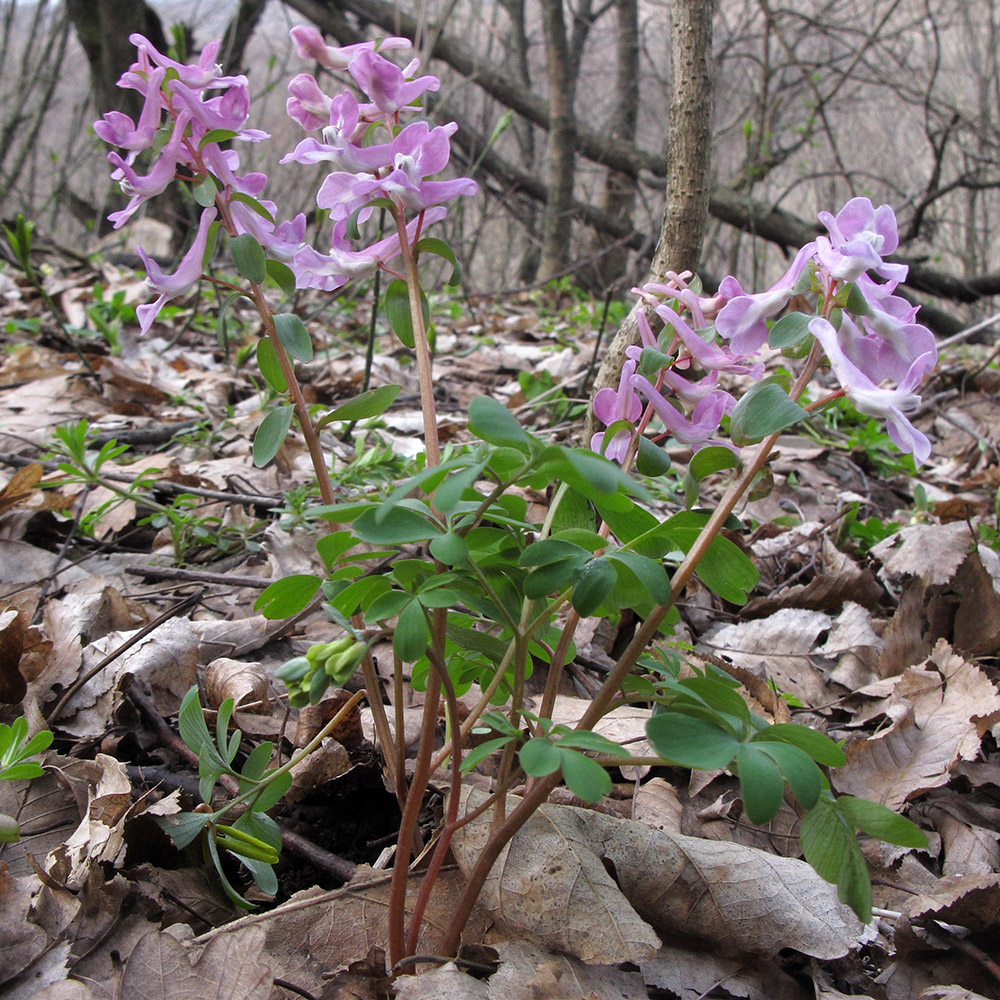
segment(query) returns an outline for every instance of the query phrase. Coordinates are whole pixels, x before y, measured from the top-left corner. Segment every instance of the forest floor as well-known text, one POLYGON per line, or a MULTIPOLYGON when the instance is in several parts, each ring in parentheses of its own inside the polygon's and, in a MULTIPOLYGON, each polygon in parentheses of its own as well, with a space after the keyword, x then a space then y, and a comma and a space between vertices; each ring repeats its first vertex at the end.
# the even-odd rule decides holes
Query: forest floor
MULTIPOLYGON (((556 948, 515 908, 478 914, 468 929, 470 962, 459 969, 427 963, 388 990, 384 967, 386 878, 399 814, 382 772, 367 711, 356 712, 271 813, 286 833, 275 899, 260 898, 235 862, 229 876, 259 907, 248 917, 235 910, 197 850, 178 851, 154 820, 199 803, 197 762, 177 734, 178 704, 196 683, 210 712, 232 696, 245 747, 272 740, 285 760, 343 701, 290 713, 275 668, 333 632, 321 610, 274 622, 254 611, 254 600, 272 580, 321 568, 303 511, 313 502, 308 455, 293 435, 267 468, 254 468, 249 445, 266 401, 246 356, 254 330, 235 307, 224 353, 212 321, 181 308, 164 310, 154 336, 137 341, 126 304, 142 294, 138 275, 111 266, 55 259, 45 283, 65 328, 13 269, 0 279, 0 723, 24 716, 32 732, 47 726, 56 734, 41 778, 0 782, 0 810, 20 822, 20 841, 0 844, 0 995, 21 998, 375 997, 570 1000, 577 998, 738 997, 767 1000, 1000 996, 1000 672, 999 369, 992 345, 957 343, 944 350, 916 421, 935 445, 929 463, 913 474, 877 425, 839 408, 780 440, 770 493, 743 508, 740 543, 760 567, 761 581, 744 607, 725 605, 695 584, 684 597, 677 650, 690 663, 743 668, 752 707, 777 689, 791 715, 846 743, 848 763, 831 777, 838 792, 876 799, 909 816, 930 838, 925 851, 862 841, 875 889, 873 923, 851 925, 830 886, 820 902, 796 892, 799 814, 787 803, 767 828, 749 823, 730 774, 645 766, 614 774, 613 790, 583 824, 615 823, 635 839, 648 883, 667 878, 669 845, 694 836, 717 852, 698 911, 664 919, 663 947, 647 962, 607 962, 599 946, 556 948), (111 489, 74 486, 55 466, 56 429, 86 421, 93 455, 109 440, 128 447, 101 469, 111 489), (63 340, 65 329, 83 346, 92 376, 63 340), (791 930, 775 936, 767 911, 776 907, 791 930)), ((541 291, 497 301, 436 302, 438 407, 444 440, 463 441, 466 406, 475 394, 493 394, 539 434, 578 444, 603 306, 568 292, 541 291)), ((406 474, 420 427, 417 381, 407 352, 378 331, 371 384, 401 384, 397 406, 349 441, 330 439, 338 492, 385 489, 406 474)), ((363 389, 369 303, 325 311, 309 300, 301 311, 318 347, 314 362, 298 367, 310 402, 336 404, 363 389)), ((614 628, 582 629, 556 714, 575 720, 632 623, 625 614, 614 628)), ((548 916, 597 944, 631 917, 580 903, 548 916)), ((460 873, 448 869, 428 913, 429 934, 447 924, 460 873)), ((611 717, 606 734, 641 747, 647 709, 611 717)), ((678 449, 660 487, 665 505, 682 503, 687 453, 678 449)), ((405 688, 406 740, 414 740, 422 694, 405 688)), ((431 835, 440 816, 440 799, 428 802, 423 833, 431 835)), ((703 506, 725 486, 719 475, 702 483, 703 506)), ((528 508, 541 523, 548 498, 537 494, 528 508)), ((555 802, 580 805, 562 788, 555 802)))

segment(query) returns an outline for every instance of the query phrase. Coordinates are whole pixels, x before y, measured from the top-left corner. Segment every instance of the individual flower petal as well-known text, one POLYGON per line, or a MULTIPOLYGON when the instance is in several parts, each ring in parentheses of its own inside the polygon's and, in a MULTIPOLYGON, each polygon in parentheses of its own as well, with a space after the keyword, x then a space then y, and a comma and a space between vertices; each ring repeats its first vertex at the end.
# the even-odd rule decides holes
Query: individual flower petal
POLYGON ((332 99, 322 91, 314 77, 309 74, 299 74, 290 81, 287 88, 290 95, 286 103, 287 114, 307 131, 322 128, 329 123, 332 99))
POLYGON ((747 374, 755 378, 760 378, 763 370, 762 363, 747 364, 747 358, 734 347, 727 351, 702 339, 675 311, 665 304, 661 304, 656 310, 661 319, 672 328, 677 338, 684 346, 694 360, 702 369, 724 371, 736 374, 747 374))
POLYGON ((140 322, 141 333, 145 334, 166 302, 171 299, 185 294, 201 279, 210 226, 217 214, 213 206, 202 212, 196 237, 173 274, 165 274, 154 259, 149 257, 142 248, 136 248, 147 272, 146 286, 152 291, 160 293, 154 303, 138 306, 136 311, 140 322))

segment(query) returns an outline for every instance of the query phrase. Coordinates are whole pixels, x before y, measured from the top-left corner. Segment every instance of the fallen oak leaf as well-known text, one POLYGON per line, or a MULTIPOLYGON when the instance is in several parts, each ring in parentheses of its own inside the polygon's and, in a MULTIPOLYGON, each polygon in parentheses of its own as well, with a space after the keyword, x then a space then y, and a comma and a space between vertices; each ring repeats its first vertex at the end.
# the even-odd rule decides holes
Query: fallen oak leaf
POLYGON ((262 928, 248 927, 212 940, 197 959, 192 962, 185 946, 168 932, 152 932, 141 938, 127 961, 122 981, 121 995, 136 1000, 204 1000, 209 997, 223 997, 227 1000, 267 1000, 271 993, 273 981, 270 968, 259 961, 265 936, 262 928))
MULTIPOLYGON (((693 939, 723 953, 774 954, 789 947, 822 960, 841 957, 857 943, 863 924, 837 899, 836 890, 805 863, 737 844, 702 840, 651 829, 644 824, 567 806, 545 805, 532 816, 502 852, 484 886, 479 903, 498 920, 546 947, 568 952, 586 962, 605 964, 650 959, 658 948, 656 934, 693 939)), ((480 817, 458 830, 451 845, 462 870, 470 872, 488 836, 490 820, 480 817)), ((469 811, 482 801, 483 793, 469 788, 462 801, 463 811, 469 811)))

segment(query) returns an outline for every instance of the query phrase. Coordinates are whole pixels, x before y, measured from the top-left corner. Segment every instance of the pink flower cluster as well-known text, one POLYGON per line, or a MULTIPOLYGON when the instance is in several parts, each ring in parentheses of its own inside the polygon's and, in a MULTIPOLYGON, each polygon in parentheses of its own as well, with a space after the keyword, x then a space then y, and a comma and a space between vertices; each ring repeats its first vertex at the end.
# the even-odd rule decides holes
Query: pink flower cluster
MULTIPOLYGON (((407 238, 414 241, 425 226, 444 217, 443 201, 479 190, 473 180, 438 181, 430 179, 448 164, 454 124, 433 128, 422 121, 398 128, 399 112, 426 91, 439 88, 435 76, 414 77, 415 61, 402 70, 378 52, 374 41, 339 48, 326 45, 318 31, 301 25, 290 32, 300 54, 332 69, 345 69, 370 102, 362 104, 348 91, 336 97, 326 96, 312 76, 299 75, 289 84, 288 114, 306 129, 322 129, 322 141, 306 138, 282 162, 316 163, 328 160, 333 169, 320 188, 316 204, 329 210, 334 226, 329 254, 321 254, 304 242, 305 215, 278 224, 276 205, 261 198, 268 177, 260 172, 241 173, 238 153, 219 144, 230 139, 253 143, 268 138, 267 133, 246 127, 250 104, 247 77, 224 75, 215 61, 220 41, 209 43, 195 64, 184 65, 160 53, 142 34, 131 35, 139 56, 118 85, 138 91, 145 99, 138 123, 120 112, 108 112, 94 127, 100 138, 126 151, 108 153, 114 177, 130 200, 124 209, 109 216, 118 229, 148 200, 160 194, 177 178, 199 183, 211 177, 216 188, 215 206, 203 210, 196 237, 174 274, 166 274, 139 249, 147 271, 147 286, 159 297, 137 310, 145 334, 165 302, 186 293, 200 278, 213 222, 218 216, 232 236, 249 233, 271 257, 288 262, 299 286, 335 290, 353 277, 367 274, 402 251, 396 235, 356 251, 346 235, 351 214, 365 221, 371 200, 385 196, 414 217, 407 224, 407 238), (170 132, 144 175, 135 168, 140 152, 157 149, 159 134, 165 127, 170 132), (362 145, 372 122, 384 127, 388 141, 378 145, 362 145)), ((410 48, 406 39, 390 38, 381 42, 381 52, 410 48)))
MULTIPOLYGON (((892 209, 885 204, 876 209, 868 198, 853 198, 836 216, 823 211, 818 217, 830 233, 802 247, 783 276, 770 288, 757 294, 747 294, 733 276, 725 277, 714 299, 699 298, 687 285, 688 272, 670 276, 669 285, 647 285, 635 291, 651 302, 672 336, 665 349, 674 362, 658 371, 656 385, 638 370, 643 347, 629 348, 618 389, 603 388, 594 396, 594 414, 607 426, 623 420, 635 426, 645 411, 640 395, 674 439, 697 448, 713 442, 723 416, 733 410, 735 399, 717 385, 719 372, 741 373, 759 379, 764 371, 757 354, 769 336, 767 322, 785 309, 796 290, 812 286, 822 303, 831 303, 838 289, 853 282, 864 304, 853 315, 847 307, 837 310, 838 328, 823 314, 808 322, 808 330, 820 344, 847 398, 863 413, 886 421, 889 438, 920 465, 930 454, 930 442, 907 418, 921 403, 915 390, 936 364, 937 354, 933 333, 915 320, 918 310, 894 291, 907 274, 907 266, 883 260, 898 247, 897 223, 892 209), (681 374, 690 368, 706 373, 693 382, 681 374), (689 319, 661 300, 673 298, 689 319), (716 346, 714 333, 721 338, 722 346, 716 346)), ((628 455, 635 428, 618 431, 605 448, 603 433, 593 436, 592 449, 620 462, 628 455)), ((643 315, 639 315, 642 345, 660 350, 643 315)))

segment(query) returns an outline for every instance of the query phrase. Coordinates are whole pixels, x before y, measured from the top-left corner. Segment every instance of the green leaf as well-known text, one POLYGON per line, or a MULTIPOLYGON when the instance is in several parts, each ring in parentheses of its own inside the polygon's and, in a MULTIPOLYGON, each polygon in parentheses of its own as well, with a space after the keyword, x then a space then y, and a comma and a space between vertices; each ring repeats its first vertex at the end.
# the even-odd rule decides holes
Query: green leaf
POLYGON ((254 437, 252 452, 253 463, 258 467, 262 467, 269 463, 275 456, 283 443, 289 431, 294 411, 294 406, 290 404, 277 407, 267 414, 258 429, 254 437))
POLYGON ((20 827, 18 822, 12 817, 5 813, 0 813, 0 843, 16 843, 20 838, 20 827))
POLYGON ((423 608, 415 598, 400 612, 393 634, 393 644, 396 655, 405 663, 413 663, 425 654, 430 640, 430 633, 423 608))
POLYGON ((307 574, 296 574, 282 578, 269 585, 259 596, 254 604, 254 609, 260 612, 265 618, 272 619, 286 618, 296 614, 305 609, 314 597, 322 581, 318 576, 307 574))
POLYGON ((460 285, 462 280, 462 274, 461 267, 450 245, 443 240, 433 237, 424 237, 417 242, 414 250, 418 253, 425 252, 435 254, 446 260, 452 267, 452 273, 446 282, 446 286, 453 287, 460 285))
POLYGON ((844 308, 849 312, 857 316, 867 315, 871 310, 863 293, 856 283, 850 283, 848 286, 847 298, 844 308))
POLYGON ((660 476, 665 474, 671 469, 671 459, 665 450, 643 435, 639 439, 639 445, 636 460, 636 469, 640 474, 652 477, 660 476))
POLYGON ((277 353, 271 340, 266 336, 258 341, 256 352, 256 357, 259 370, 269 385, 277 392, 282 394, 288 391, 288 385, 278 359, 277 353))
POLYGON ((286 772, 269 781, 264 790, 254 801, 253 808, 262 812, 268 810, 278 803, 291 786, 292 776, 290 772, 286 772))
POLYGON ((561 767, 562 757, 557 747, 548 740, 543 738, 532 738, 523 745, 519 752, 520 763, 526 774, 532 777, 540 777, 553 773, 561 767))
POLYGON ((803 817, 800 829, 800 840, 806 861, 827 881, 837 885, 839 898, 853 909, 860 919, 867 923, 871 918, 871 886, 864 857, 857 843, 853 829, 838 813, 833 802, 825 797, 803 817))
POLYGON ((280 313, 273 317, 275 327, 278 337, 288 354, 295 359, 305 362, 311 361, 313 357, 313 348, 311 339, 304 325, 299 317, 292 313, 280 313))
POLYGON ((768 336, 768 345, 774 349, 779 350, 795 345, 809 335, 808 324, 813 317, 799 312, 792 312, 781 317, 772 327, 768 336))
POLYGON ((642 348, 638 366, 638 372, 654 381, 656 377, 662 369, 671 365, 674 359, 672 355, 666 354, 656 348, 647 345, 642 348))
POLYGON ((469 773, 484 759, 511 742, 514 737, 510 736, 504 736, 486 741, 474 748, 467 754, 463 758, 460 770, 463 775, 469 773))
POLYGON ((43 776, 45 772, 41 765, 35 762, 25 762, 12 765, 0 772, 0 776, 5 780, 22 780, 38 778, 43 776))
MULTIPOLYGON (((412 349, 415 345, 415 337, 410 309, 409 293, 405 281, 395 278, 386 288, 384 299, 384 307, 387 320, 392 330, 405 346, 412 349)), ((421 289, 420 297, 425 329, 430 323, 430 307, 425 295, 421 289)))
POLYGON ((178 729, 183 742, 196 754, 201 756, 206 745, 211 746, 212 739, 205 721, 197 686, 194 686, 187 692, 182 701, 178 714, 178 729))
POLYGON ((231 129, 219 128, 208 130, 198 143, 198 149, 201 150, 208 144, 228 141, 238 137, 239 133, 231 129))
POLYGON ((558 747, 563 748, 571 748, 587 750, 611 756, 624 757, 630 757, 628 750, 606 737, 594 732, 585 730, 572 730, 559 737, 558 747))
POLYGON ((518 561, 518 565, 524 567, 541 566, 563 561, 570 558, 586 560, 591 557, 591 550, 565 538, 546 538, 532 543, 523 551, 518 561))
POLYGON ((294 296, 296 289, 296 283, 295 274, 287 264, 282 261, 268 258, 266 262, 266 271, 268 276, 280 289, 286 298, 290 299, 294 296))
POLYGON ((689 508, 693 507, 697 502, 699 494, 699 483, 708 476, 724 469, 738 466, 739 460, 736 454, 729 448, 722 446, 710 446, 700 449, 694 454, 689 464, 687 473, 684 479, 685 499, 685 505, 689 508))
POLYGON ((569 586, 575 570, 588 559, 590 555, 583 555, 578 557, 545 564, 531 571, 523 582, 524 595, 533 600, 543 598, 553 593, 560 592, 569 586))
POLYGON ((264 206, 261 202, 246 193, 238 191, 231 191, 229 194, 229 200, 239 202, 247 206, 255 213, 273 226, 277 224, 274 217, 264 206))
POLYGON ((738 446, 742 446, 784 429, 796 423, 808 414, 804 409, 791 400, 783 388, 775 382, 764 380, 747 391, 737 403, 731 416, 730 431, 733 442, 738 446))
POLYGON ((463 537, 452 532, 432 538, 429 545, 430 554, 436 559, 442 563, 449 566, 457 565, 465 561, 469 553, 468 545, 463 537))
POLYGON ((317 539, 315 545, 317 551, 324 563, 325 567, 329 571, 339 559, 343 555, 358 543, 351 531, 343 530, 324 535, 317 539))
POLYGON ((383 545, 404 544, 421 541, 425 541, 442 533, 440 527, 417 511, 398 503, 386 517, 378 518, 378 508, 369 508, 354 520, 354 530, 357 537, 363 541, 383 545))
POLYGON ((559 749, 563 779, 568 787, 583 801, 591 803, 598 803, 603 796, 610 793, 612 785, 610 775, 600 764, 583 754, 571 749, 559 749))
POLYGON ((200 207, 205 208, 212 206, 214 203, 218 188, 215 178, 210 173, 203 181, 193 187, 192 192, 195 201, 200 207))
POLYGON ((318 426, 322 427, 334 421, 353 421, 375 417, 387 410, 395 400, 402 388, 400 385, 389 384, 365 392, 339 405, 324 415, 318 426))
POLYGON ((398 615, 413 599, 412 595, 404 591, 398 590, 392 590, 388 592, 379 594, 365 609, 366 616, 369 620, 376 621, 384 620, 398 615))
POLYGON ((246 279, 252 283, 257 284, 263 283, 267 276, 266 267, 266 257, 263 249, 256 239, 248 233, 244 233, 230 240, 230 251, 238 271, 246 279))
POLYGON ((781 773, 776 763, 753 744, 740 744, 737 753, 737 763, 741 792, 747 816, 754 823, 762 825, 768 823, 777 813, 782 803, 784 784, 781 773))
POLYGON ((630 550, 619 549, 608 552, 606 558, 613 563, 619 563, 627 567, 636 577, 656 604, 664 604, 669 601, 671 588, 669 578, 662 564, 630 550))
POLYGON ((736 753, 740 744, 730 733, 713 723, 676 712, 669 711, 651 717, 646 724, 647 735, 657 753, 670 762, 685 767, 709 770, 727 769, 736 753))
POLYGON ((758 748, 775 762, 779 768, 785 781, 803 807, 807 809, 813 808, 817 803, 823 788, 823 776, 815 762, 806 752, 791 744, 774 741, 759 741, 746 745, 758 748))
POLYGON ((503 447, 513 447, 526 455, 531 449, 532 439, 506 407, 491 397, 479 396, 472 399, 468 408, 468 429, 473 435, 490 444, 503 447))
POLYGON ((169 816, 156 818, 157 823, 170 837, 177 849, 181 850, 194 841, 207 826, 212 817, 202 813, 179 813, 169 816))
POLYGON ((895 845, 917 849, 926 848, 929 842, 923 831, 910 821, 879 803, 851 796, 842 796, 837 798, 835 806, 853 825, 868 835, 895 845))
POLYGON ((814 760, 823 765, 833 767, 843 766, 846 762, 843 750, 832 740, 824 734, 805 726, 792 723, 780 723, 768 727, 754 736, 754 741, 777 740, 796 746, 807 753, 814 760))
POLYGON ((241 794, 250 790, 256 782, 260 780, 268 766, 273 750, 273 744, 266 740, 257 746, 249 755, 240 770, 240 790, 241 794))
MULTIPOLYGON (((753 562, 734 542, 722 535, 716 535, 696 568, 696 573, 710 589, 724 599, 735 604, 745 604, 751 591, 759 580, 759 573, 753 562)), ((662 527, 662 531, 667 535, 685 552, 689 550, 699 535, 706 518, 696 511, 686 511, 673 515, 662 527)))
POLYGON ((604 557, 593 559, 577 568, 573 576, 572 606, 582 618, 590 617, 613 591, 617 578, 614 568, 604 557))

